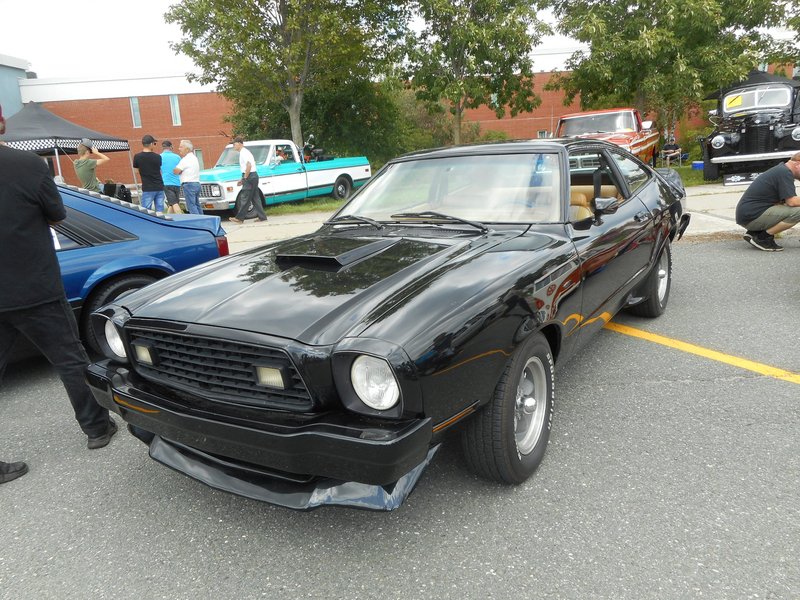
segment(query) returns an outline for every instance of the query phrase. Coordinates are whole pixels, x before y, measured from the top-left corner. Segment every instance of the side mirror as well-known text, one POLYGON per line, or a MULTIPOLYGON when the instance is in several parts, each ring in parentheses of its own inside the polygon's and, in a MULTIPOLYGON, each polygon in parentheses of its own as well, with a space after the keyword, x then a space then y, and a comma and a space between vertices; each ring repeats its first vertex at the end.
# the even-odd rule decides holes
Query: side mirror
POLYGON ((647 120, 642 122, 642 128, 646 130, 652 129, 653 124, 652 120, 647 120))
POLYGON ((594 210, 595 214, 613 214, 619 209, 619 201, 615 198, 606 198, 598 197, 593 200, 594 210))

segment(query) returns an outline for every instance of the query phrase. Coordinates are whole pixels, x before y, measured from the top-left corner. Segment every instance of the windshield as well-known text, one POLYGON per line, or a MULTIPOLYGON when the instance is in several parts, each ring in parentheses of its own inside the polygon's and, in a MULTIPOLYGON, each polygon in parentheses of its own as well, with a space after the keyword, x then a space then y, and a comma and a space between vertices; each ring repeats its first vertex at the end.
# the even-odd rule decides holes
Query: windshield
MULTIPOLYGON (((217 167, 234 166, 239 166, 239 152, 232 147, 225 147, 216 164, 217 167)), ((245 146, 253 155, 256 164, 264 164, 271 149, 271 145, 257 145, 251 146, 245 146)))
POLYGON ((780 84, 757 87, 745 90, 739 90, 729 93, 724 96, 722 104, 724 113, 730 113, 767 108, 782 108, 788 106, 791 101, 791 90, 789 86, 780 84))
POLYGON ((561 121, 558 133, 559 137, 565 137, 596 133, 627 132, 635 131, 635 123, 633 114, 629 111, 622 112, 594 114, 567 118, 561 121))
POLYGON ((559 222, 561 180, 559 168, 559 156, 554 153, 465 156, 415 160, 391 165, 372 181, 346 206, 341 215, 358 215, 381 221, 393 221, 392 215, 431 211, 463 219, 480 222, 559 222))

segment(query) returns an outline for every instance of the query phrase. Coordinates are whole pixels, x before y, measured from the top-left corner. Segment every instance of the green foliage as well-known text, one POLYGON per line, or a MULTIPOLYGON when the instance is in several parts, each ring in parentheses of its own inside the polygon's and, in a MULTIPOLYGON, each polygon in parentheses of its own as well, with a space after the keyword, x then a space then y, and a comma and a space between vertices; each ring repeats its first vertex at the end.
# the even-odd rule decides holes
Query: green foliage
POLYGON ((535 5, 525 0, 416 0, 419 13, 426 23, 422 31, 408 39, 407 46, 410 76, 418 98, 438 108, 443 100, 454 118, 452 141, 457 144, 461 142, 461 120, 464 110, 486 105, 492 107, 499 118, 509 109, 512 116, 524 111, 530 111, 541 103, 533 89, 532 64, 528 51, 547 29, 537 18, 535 5))
POLYGON ((786 25, 787 14, 798 14, 792 0, 554 0, 554 12, 560 19, 558 30, 588 45, 590 52, 576 52, 568 62, 570 72, 559 74, 552 79, 548 87, 564 89, 567 103, 580 93, 583 108, 596 108, 630 104, 647 111, 657 111, 663 124, 669 127, 691 106, 698 104, 707 93, 742 78, 761 61, 775 62, 797 54, 797 48, 773 39, 766 28, 786 25))
MULTIPOLYGON (((216 83, 220 92, 233 101, 238 111, 249 112, 258 105, 280 106, 288 114, 292 137, 299 145, 302 141, 300 117, 305 93, 328 88, 337 82, 351 78, 366 78, 379 66, 394 59, 399 37, 403 35, 407 16, 403 5, 387 4, 374 0, 318 0, 308 3, 297 0, 267 0, 263 2, 248 0, 186 0, 171 7, 164 19, 180 26, 183 36, 172 48, 190 57, 200 70, 193 78, 203 83, 216 83)), ((240 117, 251 126, 255 125, 254 114, 240 117)))

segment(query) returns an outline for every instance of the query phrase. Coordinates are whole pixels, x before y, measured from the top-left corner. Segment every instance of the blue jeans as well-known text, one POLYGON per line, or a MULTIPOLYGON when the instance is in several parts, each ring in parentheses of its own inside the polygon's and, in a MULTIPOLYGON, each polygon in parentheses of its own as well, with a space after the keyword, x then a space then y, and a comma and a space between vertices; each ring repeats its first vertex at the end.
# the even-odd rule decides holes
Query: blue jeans
POLYGON ((186 182, 181 185, 187 209, 190 214, 203 214, 199 201, 201 186, 199 182, 186 182))
POLYGON ((153 210, 153 206, 155 202, 155 210, 158 212, 163 212, 164 208, 165 194, 163 190, 159 191, 154 191, 142 192, 141 199, 141 206, 148 209, 153 210))
POLYGON ((73 408, 75 417, 84 433, 91 437, 96 437, 106 432, 109 425, 108 411, 97 403, 85 380, 85 369, 90 361, 79 338, 76 320, 66 298, 32 307, 0 312, 0 377, 1 381, 17 337, 21 334, 28 338, 51 363, 61 379, 73 408))

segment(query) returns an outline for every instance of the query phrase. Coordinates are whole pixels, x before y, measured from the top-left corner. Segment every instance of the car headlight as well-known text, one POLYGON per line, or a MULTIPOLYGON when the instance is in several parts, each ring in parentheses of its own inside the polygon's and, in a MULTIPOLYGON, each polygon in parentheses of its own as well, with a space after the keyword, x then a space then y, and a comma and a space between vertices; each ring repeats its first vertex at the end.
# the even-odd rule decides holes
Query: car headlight
POLYGON ((399 387, 391 368, 385 360, 361 354, 353 363, 351 369, 351 381, 354 389, 360 400, 369 407, 378 410, 387 410, 396 405, 400 397, 399 387))
POLYGON ((800 142, 800 125, 799 127, 795 127, 792 131, 791 136, 794 141, 799 142, 800 142))
POLYGON ((721 135, 716 135, 711 141, 711 145, 713 148, 718 150, 722 148, 725 144, 725 138, 721 135))
POLYGON ((221 197, 222 195, 222 191, 220 187, 221 186, 216 185, 211 187, 211 195, 214 197, 221 197))
POLYGON ((110 359, 114 357, 121 360, 127 360, 127 356, 123 341, 116 326, 111 319, 106 319, 104 327, 105 344, 114 356, 109 356, 110 359))

